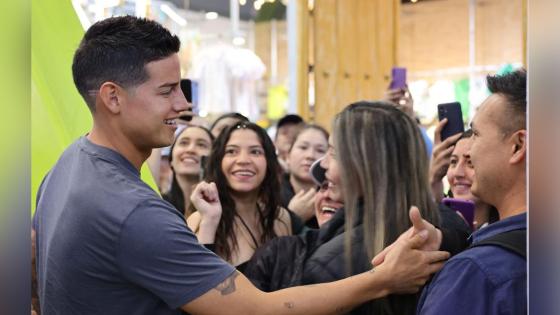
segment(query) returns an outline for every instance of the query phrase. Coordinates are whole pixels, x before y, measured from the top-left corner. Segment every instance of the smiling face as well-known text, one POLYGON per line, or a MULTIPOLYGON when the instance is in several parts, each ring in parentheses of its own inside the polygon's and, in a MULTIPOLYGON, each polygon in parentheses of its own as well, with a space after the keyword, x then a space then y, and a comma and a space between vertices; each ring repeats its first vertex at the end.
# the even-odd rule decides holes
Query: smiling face
POLYGON ((339 163, 336 158, 336 153, 333 141, 333 136, 331 135, 328 141, 329 147, 326 154, 324 159, 320 161, 322 167, 326 170, 325 176, 327 181, 328 188, 327 195, 330 199, 339 201, 344 202, 343 194, 341 185, 341 181, 339 169, 339 163))
POLYGON ((173 142, 175 131, 177 127, 175 120, 179 117, 179 112, 187 109, 188 104, 183 93, 180 88, 180 68, 178 55, 174 54, 164 59, 148 63, 145 67, 149 77, 147 81, 135 87, 125 89, 123 94, 119 101, 119 107, 120 111, 117 118, 120 129, 139 151, 149 151, 153 148, 168 146, 173 142))
POLYGON ((330 189, 327 182, 320 187, 315 196, 314 203, 315 215, 319 226, 321 226, 327 222, 333 217, 337 210, 344 206, 342 202, 334 200, 329 197, 330 189))
POLYGON ((506 98, 498 94, 492 94, 481 105, 471 124, 473 132, 472 142, 471 147, 469 152, 475 173, 473 183, 471 189, 473 194, 485 202, 495 205, 496 197, 500 195, 502 191, 506 191, 509 185, 507 175, 509 174, 508 165, 513 145, 507 139, 502 127, 504 125, 505 107, 506 98))
POLYGON ((449 182, 452 193, 455 198, 476 201, 477 198, 474 197, 471 192, 471 188, 474 178, 474 171, 468 151, 470 150, 472 139, 466 138, 458 141, 456 144, 451 156, 450 165, 447 172, 447 178, 449 182))
POLYGON ((310 167, 313 162, 325 155, 328 147, 328 143, 326 137, 320 130, 313 128, 307 128, 300 133, 297 137, 288 156, 288 162, 290 174, 298 179, 299 181, 312 182, 309 172, 310 167))
POLYGON ((187 127, 178 137, 173 148, 172 155, 172 160, 171 164, 174 170, 177 175, 196 176, 200 175, 201 165, 201 156, 208 156, 210 152, 212 140, 206 131, 198 127, 187 127))
POLYGON ((247 129, 239 129, 232 132, 230 137, 226 144, 224 156, 221 163, 221 168, 229 186, 233 192, 240 193, 257 193, 265 177, 267 168, 267 163, 263 146, 258 136, 253 130, 247 129))

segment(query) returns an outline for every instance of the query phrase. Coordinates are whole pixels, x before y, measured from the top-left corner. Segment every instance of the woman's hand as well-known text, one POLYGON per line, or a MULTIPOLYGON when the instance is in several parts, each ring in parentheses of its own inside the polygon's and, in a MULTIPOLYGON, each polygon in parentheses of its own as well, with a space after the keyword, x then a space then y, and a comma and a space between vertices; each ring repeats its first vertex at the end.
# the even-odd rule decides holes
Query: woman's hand
POLYGON ((440 122, 438 124, 435 130, 434 139, 434 148, 432 152, 432 157, 430 162, 429 179, 436 202, 440 202, 443 197, 443 186, 442 179, 446 174, 449 167, 452 153, 455 147, 455 144, 461 135, 460 133, 447 138, 445 141, 441 141, 441 132, 447 122, 447 117, 440 122))
POLYGON ((314 206, 314 202, 316 191, 314 188, 310 188, 310 189, 306 191, 301 189, 289 202, 288 209, 295 213, 305 222, 312 218, 315 214, 314 206))
POLYGON ((383 98, 383 100, 393 103, 396 107, 414 119, 414 102, 408 87, 397 89, 390 89, 385 91, 383 98))
POLYGON ((198 227, 194 229, 196 232, 199 242, 203 244, 214 244, 215 234, 221 218, 222 209, 217 188, 214 182, 208 183, 203 181, 197 185, 191 195, 191 202, 198 211, 194 213, 187 219, 187 223, 197 221, 199 222, 198 227), (192 219, 197 216, 200 217, 199 221, 197 219, 192 219))

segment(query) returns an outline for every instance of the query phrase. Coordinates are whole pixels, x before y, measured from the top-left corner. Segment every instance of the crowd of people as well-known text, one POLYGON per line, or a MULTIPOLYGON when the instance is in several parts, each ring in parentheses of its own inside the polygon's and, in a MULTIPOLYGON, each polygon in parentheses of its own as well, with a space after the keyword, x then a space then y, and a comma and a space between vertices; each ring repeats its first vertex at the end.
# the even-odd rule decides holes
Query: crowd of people
POLYGON ((193 114, 180 88, 179 39, 158 23, 145 19, 127 16, 108 18, 89 27, 75 53, 72 68, 74 82, 94 117, 92 130, 67 148, 40 185, 33 225, 38 295, 32 307, 37 314, 415 314, 523 314, 527 313, 525 244, 526 234, 526 165, 527 143, 526 112, 526 70, 487 78, 490 95, 480 106, 468 131, 441 140, 445 119, 437 126, 433 145, 415 118, 412 99, 407 89, 388 90, 383 100, 350 103, 333 118, 332 126, 318 126, 292 113, 277 121, 275 137, 240 113, 226 113, 211 122, 180 122, 179 117, 193 114), (142 181, 139 169, 155 153, 157 161, 158 192, 142 181), (442 202, 447 197, 474 203, 474 223, 442 202), (444 177, 449 182, 449 191, 444 191, 444 177), (170 147, 163 155, 161 147, 170 147))

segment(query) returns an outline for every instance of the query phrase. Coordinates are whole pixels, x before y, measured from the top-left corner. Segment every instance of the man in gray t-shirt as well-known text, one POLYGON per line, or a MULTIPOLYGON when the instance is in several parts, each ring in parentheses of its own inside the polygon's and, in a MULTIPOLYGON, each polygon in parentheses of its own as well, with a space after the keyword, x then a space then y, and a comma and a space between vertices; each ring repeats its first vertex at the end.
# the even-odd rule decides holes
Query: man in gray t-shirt
POLYGON ((198 244, 179 212, 160 197, 140 179, 138 170, 120 154, 110 149, 93 144, 85 137, 81 137, 66 150, 44 180, 38 192, 37 214, 35 220, 37 239, 40 297, 44 314, 56 313, 60 310, 74 314, 173 314, 172 309, 177 309, 222 282, 235 269, 198 244))
MULTIPOLYGON (((199 244, 181 214, 139 179, 139 170, 154 148, 167 146, 172 143, 178 117, 188 114, 188 104, 180 88, 179 39, 156 22, 129 16, 111 18, 95 23, 86 32, 74 56, 72 69, 75 84, 93 115, 93 126, 90 132, 68 147, 43 181, 38 192, 36 213, 34 219, 40 304, 43 314, 175 314, 184 311, 194 314, 323 314, 344 313, 361 303, 393 293, 416 292, 432 273, 440 269, 448 253, 419 250, 422 246, 438 241, 433 227, 420 222, 419 229, 431 229, 397 242, 374 272, 368 272, 335 282, 308 287, 297 287, 270 293, 259 292, 243 275, 199 244)), ((203 220, 200 225, 216 226, 203 220)))

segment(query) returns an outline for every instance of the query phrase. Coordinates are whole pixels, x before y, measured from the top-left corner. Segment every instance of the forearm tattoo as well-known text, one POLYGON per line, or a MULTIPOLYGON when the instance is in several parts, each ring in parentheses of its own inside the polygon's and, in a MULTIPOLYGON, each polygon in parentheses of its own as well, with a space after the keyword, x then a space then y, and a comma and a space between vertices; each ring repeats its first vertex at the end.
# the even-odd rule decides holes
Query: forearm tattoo
POLYGON ((240 274, 236 271, 230 276, 217 286, 214 289, 220 292, 222 296, 230 294, 236 291, 235 278, 240 274))

